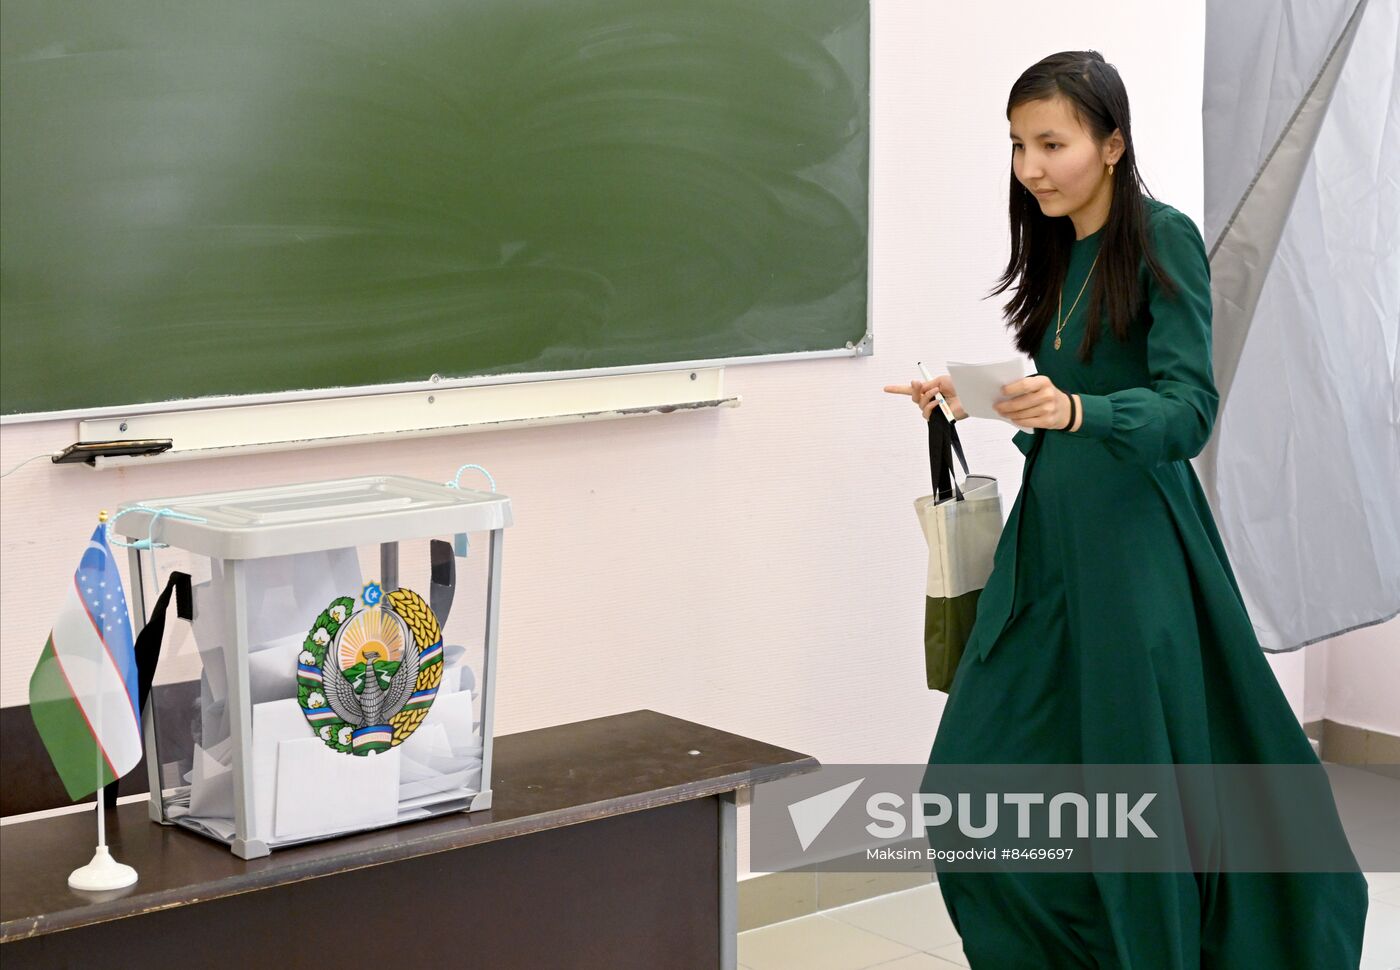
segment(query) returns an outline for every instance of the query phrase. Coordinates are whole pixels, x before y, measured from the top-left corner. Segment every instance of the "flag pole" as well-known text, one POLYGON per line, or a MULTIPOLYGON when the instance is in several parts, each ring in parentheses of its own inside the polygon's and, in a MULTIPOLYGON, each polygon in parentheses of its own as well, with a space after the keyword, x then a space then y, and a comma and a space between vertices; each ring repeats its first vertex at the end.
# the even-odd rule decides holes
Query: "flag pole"
MULTIPOLYGON (((97 844, 94 856, 88 864, 73 871, 68 878, 70 888, 89 891, 97 891, 121 889, 133 884, 138 880, 136 870, 113 859, 107 847, 105 835, 105 813, 103 755, 100 739, 95 736, 94 742, 96 754, 95 763, 97 786, 95 794, 95 808, 97 820, 97 844)), ((100 725, 104 691, 99 677, 96 704, 96 722, 100 725)), ((104 523, 108 520, 108 513, 103 511, 98 514, 99 522, 104 523)))

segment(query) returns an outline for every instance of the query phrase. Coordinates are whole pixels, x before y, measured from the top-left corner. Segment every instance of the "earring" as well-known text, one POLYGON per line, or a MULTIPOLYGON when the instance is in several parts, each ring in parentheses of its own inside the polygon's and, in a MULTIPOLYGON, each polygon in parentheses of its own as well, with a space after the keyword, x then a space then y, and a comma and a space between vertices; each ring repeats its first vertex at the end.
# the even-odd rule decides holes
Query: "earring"
POLYGON ((1108 174, 1112 177, 1114 170, 1114 165, 1111 163, 1108 168, 1108 174))

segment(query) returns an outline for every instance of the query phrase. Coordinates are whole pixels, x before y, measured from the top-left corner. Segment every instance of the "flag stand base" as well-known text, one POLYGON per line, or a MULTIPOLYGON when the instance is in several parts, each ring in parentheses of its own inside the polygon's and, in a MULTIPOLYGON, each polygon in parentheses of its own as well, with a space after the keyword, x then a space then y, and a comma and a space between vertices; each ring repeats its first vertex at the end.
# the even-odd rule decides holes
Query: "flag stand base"
POLYGON ((111 890, 123 888, 134 884, 138 877, 134 868, 118 862, 112 858, 107 846, 97 846, 93 859, 88 864, 73 871, 68 878, 68 884, 71 888, 89 891, 111 890))

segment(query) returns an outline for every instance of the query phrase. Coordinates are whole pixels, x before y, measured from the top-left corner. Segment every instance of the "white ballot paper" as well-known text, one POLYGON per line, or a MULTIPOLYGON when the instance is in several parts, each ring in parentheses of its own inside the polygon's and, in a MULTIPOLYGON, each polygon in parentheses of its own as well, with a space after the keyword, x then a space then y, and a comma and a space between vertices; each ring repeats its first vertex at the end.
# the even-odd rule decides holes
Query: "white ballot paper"
POLYGON ((388 824, 397 820, 400 781, 399 774, 400 752, 392 750, 361 756, 333 751, 317 737, 283 740, 277 744, 275 835, 277 840, 319 836, 388 824))
POLYGON ((274 815, 278 799, 277 783, 278 747, 281 742, 309 738, 325 748, 324 743, 312 735, 298 702, 294 698, 262 703, 253 706, 253 762, 254 798, 258 832, 268 835, 273 831, 274 815))
POLYGON ((209 693, 202 700, 203 706, 218 702, 227 698, 227 678, 225 661, 222 650, 223 634, 223 621, 221 596, 224 590, 211 581, 192 585, 193 614, 192 623, 196 645, 199 651, 209 693))
POLYGON ((218 748, 228 749, 230 743, 227 739, 209 752, 196 744, 194 751, 189 810, 189 814, 202 818, 215 818, 232 819, 234 814, 233 774, 231 765, 222 763, 217 755, 218 748))
MULTIPOLYGON (((247 631, 253 704, 296 696, 295 659, 312 621, 338 596, 355 596, 363 589, 357 550, 352 547, 252 560, 246 562, 247 631)), ((204 707, 223 701, 228 694, 225 651, 228 632, 224 608, 228 593, 220 560, 211 560, 211 580, 193 586, 193 628, 210 694, 201 700, 204 707)))
POLYGON ((994 407, 995 402, 1006 399, 1000 388, 1025 376, 1024 358, 1017 357, 993 363, 977 364, 949 361, 947 365, 948 373, 956 389, 960 403, 969 416, 996 419, 1015 426, 1013 422, 999 414, 994 407))
POLYGON ((297 697, 297 683, 295 676, 298 655, 303 648, 306 634, 300 632, 262 644, 261 649, 249 654, 249 684, 252 703, 256 705, 266 702, 297 697))

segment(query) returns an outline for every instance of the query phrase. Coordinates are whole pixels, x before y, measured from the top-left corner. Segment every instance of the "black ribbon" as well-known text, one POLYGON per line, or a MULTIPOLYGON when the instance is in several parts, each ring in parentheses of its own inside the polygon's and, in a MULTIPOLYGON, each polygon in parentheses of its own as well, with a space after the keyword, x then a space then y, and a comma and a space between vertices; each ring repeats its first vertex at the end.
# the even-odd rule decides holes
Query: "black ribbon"
MULTIPOLYGON (((162 647, 168 609, 173 593, 176 601, 176 617, 188 621, 192 619, 192 595, 190 574, 175 571, 170 574, 167 584, 155 603, 148 620, 136 638, 134 648, 137 669, 138 709, 145 716, 151 716, 146 707, 162 647)), ((104 803, 108 808, 115 807, 119 780, 104 787, 104 803)), ((139 583, 139 577, 133 577, 139 583)))
POLYGON ((953 460, 954 451, 962 466, 965 477, 970 474, 957 431, 935 402, 932 414, 928 421, 930 466, 932 485, 937 501, 943 501, 954 496, 959 502, 965 498, 957 483, 953 460))

